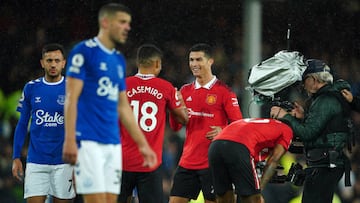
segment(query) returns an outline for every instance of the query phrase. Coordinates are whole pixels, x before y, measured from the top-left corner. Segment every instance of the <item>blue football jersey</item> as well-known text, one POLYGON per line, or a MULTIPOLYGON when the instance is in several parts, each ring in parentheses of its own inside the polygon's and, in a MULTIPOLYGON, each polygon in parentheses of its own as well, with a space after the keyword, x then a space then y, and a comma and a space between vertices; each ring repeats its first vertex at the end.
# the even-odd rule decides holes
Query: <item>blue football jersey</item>
POLYGON ((48 84, 43 77, 29 82, 24 87, 23 92, 18 104, 17 109, 20 113, 20 118, 15 131, 14 146, 14 153, 13 158, 19 158, 21 154, 21 151, 27 132, 28 123, 31 119, 30 128, 30 133, 29 146, 27 158, 27 162, 42 164, 62 164, 62 150, 64 138, 64 115, 63 113, 65 97, 65 81, 64 77, 58 82, 48 84))
POLYGON ((67 61, 66 72, 67 76, 82 80, 84 85, 78 102, 78 112, 76 124, 76 136, 77 140, 90 140, 106 144, 120 144, 117 106, 119 98, 119 91, 126 91, 125 78, 125 60, 122 54, 115 50, 110 50, 103 46, 97 38, 81 42, 75 46, 70 53, 67 61))

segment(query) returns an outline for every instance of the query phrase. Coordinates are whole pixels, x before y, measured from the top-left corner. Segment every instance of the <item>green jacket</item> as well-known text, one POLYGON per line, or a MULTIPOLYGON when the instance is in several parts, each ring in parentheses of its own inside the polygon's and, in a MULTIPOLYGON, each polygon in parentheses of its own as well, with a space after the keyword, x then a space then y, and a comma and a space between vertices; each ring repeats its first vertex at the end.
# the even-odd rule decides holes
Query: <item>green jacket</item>
POLYGON ((290 125, 293 130, 295 136, 300 138, 304 145, 305 151, 308 151, 313 149, 324 148, 334 149, 341 154, 336 162, 337 165, 343 165, 345 157, 344 158, 343 150, 345 147, 349 136, 349 131, 347 124, 350 114, 349 110, 344 107, 344 103, 340 102, 341 93, 340 95, 338 84, 334 82, 334 85, 326 85, 317 91, 318 92, 312 96, 310 104, 305 114, 305 118, 301 121, 297 119, 289 114, 285 116, 282 120, 290 125))

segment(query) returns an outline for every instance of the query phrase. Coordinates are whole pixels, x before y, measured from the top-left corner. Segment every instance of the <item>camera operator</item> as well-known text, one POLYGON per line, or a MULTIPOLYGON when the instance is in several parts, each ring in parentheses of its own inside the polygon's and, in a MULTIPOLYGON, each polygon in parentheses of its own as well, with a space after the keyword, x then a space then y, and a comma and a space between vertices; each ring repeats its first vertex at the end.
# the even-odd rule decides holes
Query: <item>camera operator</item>
MULTIPOLYGON (((333 195, 338 183, 345 171, 350 172, 349 160, 343 152, 345 148, 349 134, 347 123, 350 113, 348 108, 348 104, 342 96, 337 83, 333 83, 333 76, 330 72, 330 69, 323 61, 315 59, 311 59, 307 61, 307 68, 303 75, 303 81, 304 88, 310 97, 307 108, 304 109, 295 103, 295 108, 289 112, 277 106, 271 107, 270 116, 289 124, 293 130, 295 136, 299 137, 304 145, 304 151, 308 167, 305 170, 305 179, 303 191, 302 202, 305 203, 315 202, 320 203, 327 203, 332 202, 333 195)), ((342 80, 340 85, 345 85, 342 80)), ((347 178, 346 185, 350 185, 349 184, 347 178)))

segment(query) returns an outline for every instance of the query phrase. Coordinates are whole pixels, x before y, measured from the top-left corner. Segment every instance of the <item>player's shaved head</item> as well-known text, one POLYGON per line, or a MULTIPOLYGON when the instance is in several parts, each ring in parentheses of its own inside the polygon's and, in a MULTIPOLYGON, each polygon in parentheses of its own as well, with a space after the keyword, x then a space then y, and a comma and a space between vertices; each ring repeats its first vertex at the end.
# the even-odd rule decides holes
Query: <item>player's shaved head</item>
POLYGON ((137 52, 137 64, 147 67, 152 65, 154 59, 159 59, 161 60, 163 56, 163 54, 161 50, 159 48, 152 44, 145 44, 141 46, 140 46, 137 52))
POLYGON ((102 18, 103 19, 105 17, 110 17, 114 16, 117 12, 123 12, 128 14, 131 15, 131 12, 129 8, 122 4, 116 3, 110 3, 101 7, 99 11, 98 18, 99 24, 102 18))

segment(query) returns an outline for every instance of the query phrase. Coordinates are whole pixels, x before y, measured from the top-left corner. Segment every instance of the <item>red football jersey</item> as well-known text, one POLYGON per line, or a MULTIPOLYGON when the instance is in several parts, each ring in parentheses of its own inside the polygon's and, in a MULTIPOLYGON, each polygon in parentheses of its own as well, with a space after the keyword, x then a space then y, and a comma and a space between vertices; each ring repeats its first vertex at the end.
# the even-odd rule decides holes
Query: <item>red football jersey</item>
POLYGON ((144 160, 140 153, 136 144, 124 127, 120 123, 123 163, 123 170, 135 172, 148 172, 153 170, 160 166, 162 159, 162 152, 167 108, 172 109, 179 108, 181 104, 176 95, 176 90, 172 84, 164 79, 158 78, 153 75, 149 75, 135 74, 137 75, 126 78, 127 91, 126 92, 135 117, 138 122, 140 128, 144 133, 149 144, 157 155, 158 164, 155 168, 151 169, 142 166, 144 160))
MULTIPOLYGON (((226 84, 215 78, 202 88, 196 82, 184 85, 180 90, 185 103, 188 110, 189 120, 188 124, 186 126, 186 133, 182 155, 179 162, 179 165, 188 169, 204 169, 209 167, 208 162, 208 148, 211 142, 212 141, 206 138, 206 133, 212 130, 209 126, 220 126, 223 128, 231 122, 242 118, 242 116, 236 95, 230 89, 226 84)), ((172 128, 175 130, 179 129, 180 124, 176 123, 172 117, 170 123, 172 128)))
POLYGON ((228 140, 244 144, 249 150, 251 155, 255 160, 256 162, 264 160, 268 155, 269 149, 273 148, 276 144, 280 144, 287 150, 290 144, 293 137, 293 132, 291 128, 287 125, 279 121, 274 119, 256 118, 251 118, 247 119, 243 119, 232 123, 222 130, 220 134, 213 139, 216 140, 228 140))

